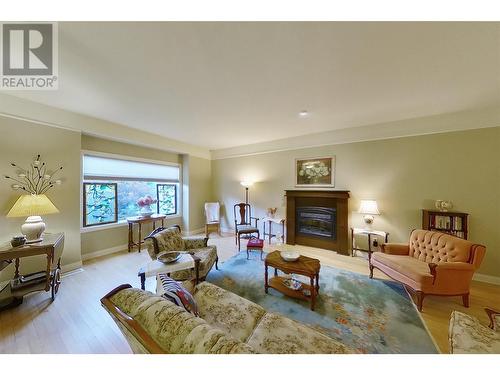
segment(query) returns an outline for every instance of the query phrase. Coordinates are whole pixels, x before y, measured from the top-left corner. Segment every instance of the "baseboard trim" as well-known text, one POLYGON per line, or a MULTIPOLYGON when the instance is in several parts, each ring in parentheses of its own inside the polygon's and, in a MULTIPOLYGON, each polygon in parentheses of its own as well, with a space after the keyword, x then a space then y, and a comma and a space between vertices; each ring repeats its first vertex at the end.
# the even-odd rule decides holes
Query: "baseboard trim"
POLYGON ((85 254, 82 254, 82 261, 83 261, 103 256, 125 250, 128 248, 128 244, 125 244, 101 250, 85 254))
POLYGON ((481 282, 483 282, 496 285, 500 285, 500 277, 483 274, 475 273, 473 277, 473 280, 481 282))
POLYGON ((188 236, 200 234, 205 232, 205 228, 200 228, 196 229, 192 231, 187 231, 183 233, 188 236))
POLYGON ((61 265, 61 270, 63 274, 66 273, 68 273, 78 269, 82 267, 82 261, 78 261, 78 262, 71 263, 69 264, 65 264, 61 265))

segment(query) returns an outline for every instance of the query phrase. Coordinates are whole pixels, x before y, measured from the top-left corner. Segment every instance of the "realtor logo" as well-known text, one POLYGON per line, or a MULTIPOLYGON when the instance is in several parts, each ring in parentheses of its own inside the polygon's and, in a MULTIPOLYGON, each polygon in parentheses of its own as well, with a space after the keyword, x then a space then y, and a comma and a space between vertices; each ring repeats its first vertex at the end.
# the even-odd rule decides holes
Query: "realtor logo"
POLYGON ((53 90, 58 88, 57 63, 57 23, 1 23, 1 66, 0 89, 7 90, 53 90))

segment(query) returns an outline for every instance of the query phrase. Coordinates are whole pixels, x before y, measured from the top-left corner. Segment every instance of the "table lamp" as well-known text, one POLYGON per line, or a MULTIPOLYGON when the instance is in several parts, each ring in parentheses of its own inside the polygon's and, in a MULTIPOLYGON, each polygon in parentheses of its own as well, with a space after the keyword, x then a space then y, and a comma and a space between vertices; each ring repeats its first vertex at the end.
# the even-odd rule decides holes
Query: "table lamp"
POLYGON ((22 234, 26 236, 27 242, 25 243, 33 243, 42 241, 41 237, 46 227, 40 215, 52 214, 53 213, 58 213, 59 211, 45 194, 29 194, 27 195, 21 195, 7 214, 7 217, 27 217, 26 221, 21 227, 22 234))
POLYGON ((361 200, 360 207, 358 212, 362 214, 364 214, 364 220, 366 224, 372 224, 374 220, 374 216, 372 215, 378 215, 380 214, 377 203, 375 200, 361 200))

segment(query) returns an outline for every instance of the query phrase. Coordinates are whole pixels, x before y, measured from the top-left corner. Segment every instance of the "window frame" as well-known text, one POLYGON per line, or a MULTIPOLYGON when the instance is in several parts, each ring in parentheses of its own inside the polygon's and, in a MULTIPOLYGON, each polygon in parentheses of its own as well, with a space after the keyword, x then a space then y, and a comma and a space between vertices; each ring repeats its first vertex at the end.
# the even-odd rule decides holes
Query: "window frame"
POLYGON ((175 205, 175 212, 171 214, 163 214, 168 217, 170 217, 173 215, 177 215, 178 213, 178 184, 180 183, 157 183, 156 185, 156 189, 157 195, 156 193, 157 203, 157 214, 161 214, 160 211, 160 206, 159 187, 162 186, 172 186, 174 187, 175 205))
MULTIPOLYGON (((98 156, 124 160, 172 166, 179 167, 179 182, 165 182, 165 184, 172 184, 176 185, 176 214, 167 215, 167 219, 175 219, 182 218, 182 214, 183 210, 182 206, 183 198, 183 167, 181 163, 171 162, 154 159, 141 158, 120 154, 109 153, 84 149, 82 149, 80 154, 80 207, 81 211, 80 218, 80 232, 84 233, 115 228, 124 227, 128 225, 126 220, 118 220, 117 222, 104 224, 100 224, 83 227, 83 198, 84 194, 83 185, 84 181, 83 165, 84 155, 98 156)), ((103 183, 106 181, 102 179, 103 183)), ((118 205, 118 198, 116 201, 118 205)), ((116 212, 118 216, 118 210, 116 212)))
POLYGON ((118 223, 118 188, 116 182, 83 182, 83 203, 82 207, 83 213, 83 227, 85 228, 98 226, 118 223), (101 223, 87 224, 87 199, 86 186, 90 185, 114 185, 114 196, 115 200, 114 209, 114 221, 105 222, 101 223))

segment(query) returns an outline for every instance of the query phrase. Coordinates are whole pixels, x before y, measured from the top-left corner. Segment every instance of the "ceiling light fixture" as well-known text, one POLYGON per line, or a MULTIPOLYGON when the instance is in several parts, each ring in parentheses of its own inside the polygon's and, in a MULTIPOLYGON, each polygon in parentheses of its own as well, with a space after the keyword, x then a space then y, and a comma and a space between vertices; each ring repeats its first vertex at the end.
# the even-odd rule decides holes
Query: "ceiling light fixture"
POLYGON ((309 112, 307 110, 303 110, 299 112, 299 116, 303 118, 307 117, 309 116, 309 112))

